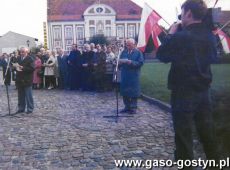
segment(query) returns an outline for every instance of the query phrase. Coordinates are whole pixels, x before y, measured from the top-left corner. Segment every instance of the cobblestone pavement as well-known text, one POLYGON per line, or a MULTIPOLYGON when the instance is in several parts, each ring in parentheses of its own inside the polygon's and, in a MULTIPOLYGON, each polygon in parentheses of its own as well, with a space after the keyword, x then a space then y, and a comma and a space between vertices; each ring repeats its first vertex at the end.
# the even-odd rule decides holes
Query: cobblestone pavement
MULTIPOLYGON (((124 118, 119 118, 117 122, 102 117, 115 114, 115 109, 116 99, 114 93, 100 93, 78 92, 51 90, 34 90, 35 109, 33 113, 28 115, 24 113, 16 117, 8 117, 0 118, 0 169, 55 169, 84 169, 88 170, 93 169, 116 169, 114 162, 117 159, 140 159, 144 160, 151 159, 173 159, 173 150, 174 148, 172 124, 170 114, 163 111, 155 106, 140 100, 138 112, 134 117, 124 118)), ((0 112, 1 115, 7 114, 7 101, 4 87, 0 86, 0 101, 1 99, 0 112)), ((12 110, 16 112, 17 98, 16 91, 13 86, 10 88, 11 104, 12 110)), ((121 98, 119 101, 120 110, 123 106, 121 98)))

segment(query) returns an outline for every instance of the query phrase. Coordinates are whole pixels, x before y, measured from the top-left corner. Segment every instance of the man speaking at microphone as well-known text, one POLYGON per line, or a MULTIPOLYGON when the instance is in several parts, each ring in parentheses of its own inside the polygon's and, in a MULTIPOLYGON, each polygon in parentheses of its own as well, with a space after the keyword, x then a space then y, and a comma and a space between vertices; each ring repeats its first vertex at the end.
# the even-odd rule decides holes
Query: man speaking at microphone
POLYGON ((32 86, 33 78, 34 64, 33 59, 29 56, 29 52, 28 48, 22 47, 20 50, 20 57, 18 57, 18 60, 16 64, 14 64, 14 67, 16 67, 17 73, 16 81, 16 85, 18 90, 18 110, 15 114, 26 112, 25 111, 27 105, 27 114, 32 113, 34 108, 34 105, 32 93, 32 86))
POLYGON ((207 11, 207 7, 203 0, 186 0, 182 6, 181 23, 172 25, 169 31, 169 35, 166 36, 165 40, 159 48, 156 56, 163 62, 167 63, 171 62, 171 67, 168 78, 168 87, 171 91, 171 101, 173 122, 175 133, 175 142, 176 146, 175 159, 192 160, 194 159, 193 150, 192 123, 194 121, 197 132, 203 145, 206 156, 209 160, 213 159, 217 160, 219 158, 217 149, 212 116, 209 90, 212 80, 212 75, 210 66, 213 58, 216 54, 216 48, 213 34, 201 20, 206 16, 207 11), (181 31, 178 30, 179 24, 183 27, 181 31))
POLYGON ((137 99, 140 95, 140 71, 142 64, 143 66, 144 59, 142 54, 139 50, 135 48, 135 40, 133 39, 129 39, 126 41, 126 45, 127 49, 124 50, 121 54, 119 62, 121 69, 121 77, 120 90, 122 97, 123 95, 123 100, 125 107, 121 112, 122 113, 126 113, 135 114, 137 109, 137 99))

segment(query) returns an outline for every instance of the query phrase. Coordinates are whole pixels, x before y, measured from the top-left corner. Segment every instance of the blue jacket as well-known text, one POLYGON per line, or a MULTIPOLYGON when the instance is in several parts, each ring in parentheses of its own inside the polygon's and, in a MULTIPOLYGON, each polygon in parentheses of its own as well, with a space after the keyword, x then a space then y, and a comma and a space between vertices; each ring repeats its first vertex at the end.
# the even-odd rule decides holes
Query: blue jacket
POLYGON ((64 55, 61 59, 61 56, 59 56, 57 57, 58 61, 59 73, 67 73, 68 70, 67 59, 68 56, 66 56, 64 55))
POLYGON ((123 59, 127 59, 132 60, 132 63, 130 65, 126 64, 122 64, 121 67, 121 78, 120 91, 122 96, 131 97, 139 97, 140 95, 141 90, 140 87, 140 74, 141 66, 143 65, 144 61, 144 59, 142 53, 137 49, 133 49, 130 55, 128 52, 128 50, 124 50, 121 54, 120 58, 123 59))
POLYGON ((0 66, 3 66, 1 67, 6 68, 8 64, 5 60, 6 59, 0 59, 0 66))

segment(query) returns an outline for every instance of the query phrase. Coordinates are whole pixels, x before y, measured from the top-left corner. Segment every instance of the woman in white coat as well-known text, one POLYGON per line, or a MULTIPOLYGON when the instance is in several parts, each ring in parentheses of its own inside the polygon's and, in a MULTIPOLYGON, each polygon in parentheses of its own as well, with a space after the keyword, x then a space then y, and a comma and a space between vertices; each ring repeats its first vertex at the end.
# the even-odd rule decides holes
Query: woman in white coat
POLYGON ((44 74, 48 89, 52 89, 54 88, 55 80, 55 58, 52 53, 53 52, 47 51, 47 54, 49 58, 48 59, 44 64, 45 69, 44 74))

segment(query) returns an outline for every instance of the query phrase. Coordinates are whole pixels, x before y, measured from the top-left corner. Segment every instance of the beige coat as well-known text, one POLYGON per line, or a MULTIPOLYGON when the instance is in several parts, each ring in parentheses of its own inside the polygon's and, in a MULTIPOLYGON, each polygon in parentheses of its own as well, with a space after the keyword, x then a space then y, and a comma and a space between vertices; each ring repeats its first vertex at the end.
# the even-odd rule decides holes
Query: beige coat
POLYGON ((52 56, 50 56, 46 63, 43 65, 45 65, 45 69, 44 74, 46 76, 54 76, 55 74, 55 69, 54 71, 55 63, 55 58, 52 56))

